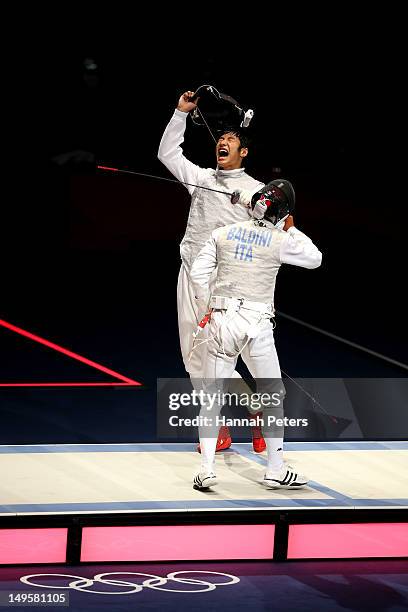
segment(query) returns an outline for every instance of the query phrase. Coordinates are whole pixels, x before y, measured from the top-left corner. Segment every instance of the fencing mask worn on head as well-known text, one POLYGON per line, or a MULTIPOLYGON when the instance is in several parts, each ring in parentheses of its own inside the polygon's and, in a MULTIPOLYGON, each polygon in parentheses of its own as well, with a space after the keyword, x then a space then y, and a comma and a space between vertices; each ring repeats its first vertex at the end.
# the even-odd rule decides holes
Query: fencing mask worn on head
POLYGON ((285 219, 290 215, 293 215, 295 210, 295 192, 291 183, 284 179, 275 179, 266 185, 252 196, 251 203, 252 210, 256 203, 261 200, 267 207, 263 218, 269 221, 274 225, 285 219))

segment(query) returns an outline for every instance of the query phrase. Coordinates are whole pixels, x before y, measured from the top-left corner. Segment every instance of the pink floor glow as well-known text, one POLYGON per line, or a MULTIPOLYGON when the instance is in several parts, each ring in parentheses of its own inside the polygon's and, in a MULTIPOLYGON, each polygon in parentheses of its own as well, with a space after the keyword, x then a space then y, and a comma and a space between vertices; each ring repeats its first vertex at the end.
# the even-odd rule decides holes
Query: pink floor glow
POLYGON ((335 558, 382 557, 399 557, 408 556, 408 523, 368 524, 341 524, 291 525, 289 529, 288 559, 335 558))
POLYGON ((38 529, 0 529, 0 564, 49 563, 66 562, 67 528, 40 528, 38 529))
POLYGON ((117 527, 83 527, 81 561, 128 561, 232 559, 273 559, 274 525, 193 525, 191 526, 139 526, 117 527))

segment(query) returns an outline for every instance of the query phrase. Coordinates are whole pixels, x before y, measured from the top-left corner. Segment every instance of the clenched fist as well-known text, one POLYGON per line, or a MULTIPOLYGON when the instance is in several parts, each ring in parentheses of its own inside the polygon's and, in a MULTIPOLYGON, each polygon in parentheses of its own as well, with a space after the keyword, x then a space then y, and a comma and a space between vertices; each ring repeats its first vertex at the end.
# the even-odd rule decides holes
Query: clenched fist
POLYGON ((194 92, 192 91, 186 91, 186 92, 182 94, 179 100, 177 107, 178 110, 187 113, 196 108, 197 104, 199 98, 197 98, 195 102, 191 102, 190 99, 194 94, 194 92))
POLYGON ((285 231, 287 231, 289 228, 294 226, 294 220, 292 215, 290 215, 286 218, 285 223, 283 229, 285 231))

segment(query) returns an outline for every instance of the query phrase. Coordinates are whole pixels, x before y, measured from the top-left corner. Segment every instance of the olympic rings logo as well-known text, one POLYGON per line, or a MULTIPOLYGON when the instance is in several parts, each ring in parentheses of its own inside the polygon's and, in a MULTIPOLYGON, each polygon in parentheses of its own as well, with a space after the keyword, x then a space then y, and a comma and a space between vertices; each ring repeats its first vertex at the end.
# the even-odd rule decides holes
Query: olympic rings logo
POLYGON ((63 574, 34 574, 21 577, 20 581, 28 585, 41 588, 56 589, 71 589, 84 592, 105 595, 127 595, 140 592, 145 588, 161 591, 183 593, 200 593, 212 591, 218 587, 232 585, 241 581, 238 577, 225 573, 202 570, 185 570, 170 573, 165 577, 160 577, 152 574, 135 572, 110 572, 98 574, 92 578, 88 578, 75 575, 63 574), (200 574, 224 577, 230 580, 223 582, 217 582, 189 577, 178 577, 182 574, 200 574), (125 587, 124 590, 96 590, 91 589, 95 583, 112 587, 125 587), (137 576, 147 577, 141 583, 135 582, 130 578, 123 580, 116 578, 106 578, 112 576, 130 577, 137 576), (181 584, 195 587, 190 589, 162 588, 172 580, 176 587, 181 584), (59 583, 67 579, 69 584, 63 585, 53 585, 47 584, 50 578, 56 578, 59 583))

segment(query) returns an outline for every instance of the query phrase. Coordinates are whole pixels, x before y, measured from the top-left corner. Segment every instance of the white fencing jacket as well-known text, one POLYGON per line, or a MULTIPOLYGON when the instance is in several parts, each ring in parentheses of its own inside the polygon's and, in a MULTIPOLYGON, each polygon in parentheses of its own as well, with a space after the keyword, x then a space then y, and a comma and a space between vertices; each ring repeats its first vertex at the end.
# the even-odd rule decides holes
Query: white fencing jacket
POLYGON ((216 229, 198 255, 194 262, 190 274, 196 297, 201 303, 208 298, 209 282, 212 273, 218 265, 217 275, 212 293, 214 295, 247 300, 271 305, 274 312, 274 293, 277 274, 282 263, 290 264, 311 269, 316 268, 321 265, 322 254, 307 236, 292 226, 287 232, 276 228, 270 222, 251 219, 247 221, 216 229))
MULTIPOLYGON (((231 170, 215 170, 211 168, 202 168, 192 163, 184 156, 181 146, 184 140, 187 114, 176 109, 162 137, 157 157, 178 180, 232 193, 235 189, 244 189, 255 192, 265 185, 251 177, 242 168, 231 170)), ((189 272, 196 256, 210 236, 214 229, 233 223, 249 220, 248 208, 241 204, 232 205, 229 196, 189 186, 186 186, 191 196, 191 205, 185 234, 180 246, 181 259, 189 272)))

